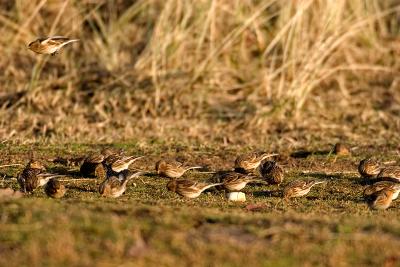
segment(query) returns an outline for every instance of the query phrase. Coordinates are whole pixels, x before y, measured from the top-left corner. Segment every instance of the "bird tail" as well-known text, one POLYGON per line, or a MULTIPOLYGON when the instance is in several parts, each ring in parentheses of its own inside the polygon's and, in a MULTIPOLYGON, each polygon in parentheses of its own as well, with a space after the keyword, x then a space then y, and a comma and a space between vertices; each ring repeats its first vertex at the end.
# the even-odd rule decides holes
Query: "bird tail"
POLYGON ((144 157, 145 156, 138 157, 131 156, 118 160, 113 163, 111 167, 114 171, 118 172, 122 171, 122 170, 127 168, 135 161, 139 159, 144 157))
POLYGON ((38 175, 39 177, 43 177, 44 178, 40 184, 41 185, 43 185, 47 183, 50 179, 55 178, 61 177, 65 177, 65 175, 58 175, 47 173, 43 173, 38 175))
POLYGON ((136 161, 137 160, 138 160, 145 157, 146 156, 142 156, 136 157, 132 156, 127 158, 129 158, 128 162, 129 160, 129 165, 136 161))
POLYGON ((77 42, 81 40, 79 39, 72 39, 67 41, 63 43, 62 43, 61 47, 62 47, 70 43, 77 42))
POLYGON ((223 185, 223 183, 212 183, 214 184, 210 184, 205 187, 204 190, 209 189, 209 188, 221 185, 223 185))
MULTIPOLYGON (((123 185, 126 186, 127 183, 132 179, 140 176, 147 173, 148 172, 142 171, 140 171, 133 173, 130 171, 126 172, 124 172, 120 174, 119 175, 119 179, 122 180, 123 185)), ((145 183, 140 177, 139 179, 144 183, 145 183)))
POLYGON ((277 153, 267 154, 268 153, 264 154, 262 157, 262 160, 264 160, 270 157, 276 156, 280 154, 277 153))
POLYGON ((79 39, 72 39, 68 41, 65 43, 77 42, 81 40, 79 39))
POLYGON ((328 182, 324 180, 317 180, 313 182, 312 186, 319 184, 326 183, 328 182))
POLYGON ((37 176, 46 178, 48 177, 53 178, 63 177, 67 175, 63 175, 48 173, 41 173, 37 176))

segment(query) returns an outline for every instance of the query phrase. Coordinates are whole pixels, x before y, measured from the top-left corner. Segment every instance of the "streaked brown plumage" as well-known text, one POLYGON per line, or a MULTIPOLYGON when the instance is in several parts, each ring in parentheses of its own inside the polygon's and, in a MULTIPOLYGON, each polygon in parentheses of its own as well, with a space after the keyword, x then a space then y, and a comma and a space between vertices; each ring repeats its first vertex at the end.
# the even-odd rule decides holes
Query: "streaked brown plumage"
POLYGON ((84 161, 80 167, 80 172, 83 176, 88 177, 93 176, 95 173, 96 167, 103 162, 103 161, 105 157, 100 153, 94 153, 86 157, 84 161))
POLYGON ((187 198, 196 198, 205 190, 215 186, 221 185, 223 183, 212 183, 212 184, 194 181, 186 179, 180 179, 172 178, 167 184, 167 189, 180 195, 187 198))
POLYGON ((286 200, 287 199, 295 197, 300 197, 305 195, 308 194, 313 186, 322 183, 326 182, 325 181, 313 180, 315 179, 307 180, 300 180, 302 179, 293 181, 286 186, 285 187, 283 191, 283 196, 286 200))
POLYGON ((124 151, 120 150, 117 151, 113 149, 109 148, 104 148, 100 153, 96 152, 89 155, 85 158, 80 168, 80 172, 83 176, 88 177, 95 176, 99 178, 103 177, 102 176, 98 177, 98 173, 96 173, 96 168, 103 163, 104 160, 112 155, 120 156, 123 152, 124 151))
POLYGON ((54 157, 56 158, 49 159, 47 160, 56 164, 60 164, 69 167, 74 167, 82 165, 85 159, 85 157, 54 157))
POLYGON ((283 182, 284 176, 284 171, 283 169, 277 162, 273 161, 266 161, 260 165, 260 173, 261 175, 268 183, 273 184, 279 184, 283 182))
POLYGON ((400 184, 394 182, 388 181, 380 181, 366 187, 363 193, 364 196, 367 197, 376 196, 381 191, 385 189, 392 189, 394 192, 393 196, 393 200, 397 198, 399 194, 400 190, 400 184))
POLYGON ((65 195, 66 191, 66 189, 64 185, 58 180, 54 178, 53 178, 49 180, 45 187, 45 192, 47 195, 48 196, 54 198, 61 198, 65 195))
POLYGON ((346 145, 342 143, 336 143, 333 148, 333 153, 339 156, 346 156, 351 154, 350 150, 347 145, 346 145))
POLYGON ((26 192, 31 192, 37 188, 44 185, 52 178, 58 177, 61 175, 56 175, 48 173, 45 173, 46 169, 43 164, 38 161, 34 160, 31 160, 17 177, 17 180, 21 188, 21 191, 26 192))
POLYGON ((267 158, 274 156, 279 154, 269 154, 264 152, 254 151, 256 152, 251 152, 240 155, 236 158, 234 167, 237 172, 243 173, 247 173, 255 169, 259 166, 261 162, 267 158))
POLYGON ((99 164, 97 164, 94 171, 94 176, 99 180, 103 180, 107 178, 108 174, 107 168, 101 163, 99 164))
POLYGON ((375 200, 370 203, 370 205, 371 209, 380 210, 384 210, 388 208, 391 204, 393 199, 393 195, 395 194, 395 190, 388 188, 385 189, 380 191, 377 195, 375 200))
POLYGON ((28 48, 34 52, 40 54, 49 54, 54 55, 64 46, 70 43, 79 41, 79 39, 70 39, 66 37, 60 36, 53 36, 51 37, 45 37, 39 38, 36 40, 28 44, 28 48))
POLYGON ((160 160, 155 164, 155 169, 158 175, 165 177, 172 178, 178 178, 182 176, 187 170, 202 168, 199 166, 186 167, 181 163, 176 161, 168 160, 160 160))
POLYGON ((242 190, 248 183, 266 183, 263 181, 258 177, 252 175, 248 175, 235 172, 226 172, 217 175, 215 181, 222 183, 222 187, 230 191, 235 192, 242 190))
POLYGON ((368 158, 361 160, 358 167, 358 171, 362 177, 367 179, 376 178, 380 171, 380 167, 379 163, 375 160, 371 158, 368 158))
POLYGON ((103 163, 106 167, 110 175, 116 175, 122 171, 128 169, 131 164, 135 161, 144 157, 144 156, 137 157, 131 156, 125 156, 114 154, 113 154, 105 158, 105 159, 103 163))
POLYGON ((384 180, 388 180, 396 182, 400 182, 400 167, 398 166, 387 166, 389 167, 382 168, 378 175, 377 174, 377 178, 384 180))
POLYGON ((107 197, 116 198, 120 196, 125 192, 127 184, 131 179, 139 176, 144 174, 146 172, 135 172, 137 173, 132 173, 125 175, 122 177, 111 176, 105 179, 99 186, 99 192, 101 196, 107 197))

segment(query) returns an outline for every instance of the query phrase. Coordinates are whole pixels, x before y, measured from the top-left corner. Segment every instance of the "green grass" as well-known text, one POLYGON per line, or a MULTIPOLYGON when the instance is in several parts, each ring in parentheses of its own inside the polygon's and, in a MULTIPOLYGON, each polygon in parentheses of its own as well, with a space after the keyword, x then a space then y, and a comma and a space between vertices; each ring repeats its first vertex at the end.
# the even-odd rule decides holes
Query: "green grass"
MULTIPOLYGON (((69 189, 63 200, 48 199, 40 188, 31 195, 18 199, 2 201, 0 211, 0 266, 67 266, 71 265, 88 266, 150 266, 154 265, 169 266, 177 265, 216 266, 323 266, 383 265, 395 266, 400 258, 398 247, 400 243, 400 203, 395 201, 388 211, 371 211, 362 198, 363 186, 357 174, 326 174, 337 169, 354 172, 356 164, 363 155, 359 154, 353 157, 337 158, 333 156, 314 155, 304 159, 287 158, 280 161, 287 166, 286 182, 300 177, 317 177, 330 181, 325 185, 315 187, 308 196, 284 203, 279 196, 281 188, 276 186, 254 185, 245 188, 247 199, 245 203, 227 202, 223 192, 211 190, 192 200, 184 199, 166 190, 166 179, 151 175, 144 177, 146 184, 135 180, 136 187, 131 183, 124 195, 116 200, 99 197, 96 180, 74 181, 72 177, 66 183, 69 189), (301 174, 306 169, 311 169, 311 173, 301 174)), ((38 158, 43 159, 58 153, 64 156, 80 154, 97 147, 84 145, 71 145, 60 150, 54 146, 44 146, 38 152, 38 158)), ((15 161, 24 163, 28 159, 26 146, 5 146, 0 148, 2 162, 15 161)), ((236 151, 218 152, 215 148, 216 158, 208 166, 212 169, 225 169, 231 166, 236 151)), ((146 160, 136 163, 134 167, 151 170, 160 151, 166 151, 167 155, 180 156, 179 152, 172 152, 162 145, 155 145, 153 154, 149 153, 146 160)), ((206 149, 188 149, 187 161, 206 163, 205 159, 211 152, 206 149)), ((7 177, 0 182, 0 186, 17 188, 16 181, 8 178, 16 176, 16 168, 0 169, 1 175, 7 177)), ((192 172, 186 176, 193 179, 208 179, 209 175, 192 172)), ((142 154, 136 147, 118 144, 133 154, 142 154)), ((59 166, 49 164, 49 171, 61 170, 59 166)))

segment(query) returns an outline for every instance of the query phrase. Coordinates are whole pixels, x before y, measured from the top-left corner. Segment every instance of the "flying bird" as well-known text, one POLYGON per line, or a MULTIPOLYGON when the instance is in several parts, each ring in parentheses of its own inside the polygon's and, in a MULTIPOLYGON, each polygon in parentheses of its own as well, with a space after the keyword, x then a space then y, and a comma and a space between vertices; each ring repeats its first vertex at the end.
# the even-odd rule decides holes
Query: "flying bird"
POLYGON ((66 37, 60 36, 54 36, 50 37, 42 37, 28 44, 28 48, 34 52, 38 54, 49 54, 54 55, 59 52, 60 49, 66 45, 74 42, 78 42, 80 40, 78 39, 71 39, 66 37))

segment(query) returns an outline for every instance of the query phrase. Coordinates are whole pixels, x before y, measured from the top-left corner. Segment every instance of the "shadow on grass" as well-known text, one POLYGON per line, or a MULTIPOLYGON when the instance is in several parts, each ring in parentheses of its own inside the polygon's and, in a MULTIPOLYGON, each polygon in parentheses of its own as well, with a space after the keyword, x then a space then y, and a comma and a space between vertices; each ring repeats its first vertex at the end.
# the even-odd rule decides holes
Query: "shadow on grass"
POLYGON ((3 172, 0 172, 0 177, 6 180, 9 179, 18 177, 16 175, 15 177, 3 172))
POLYGON ((257 191, 253 192, 253 196, 256 197, 274 197, 281 198, 282 196, 282 190, 266 190, 264 191, 257 191))
POLYGON ((97 187, 93 188, 87 186, 83 186, 82 184, 82 186, 73 184, 69 184, 65 186, 67 187, 66 188, 70 190, 76 190, 82 192, 96 193, 98 192, 97 187))
POLYGON ((332 151, 330 150, 321 150, 313 151, 303 150, 299 150, 290 154, 290 157, 295 158, 306 158, 310 156, 315 155, 322 156, 331 154, 332 151))
POLYGON ((97 179, 93 176, 88 177, 84 177, 78 170, 71 170, 64 167, 53 167, 48 169, 48 171, 51 173, 62 175, 63 175, 77 179, 82 178, 90 178, 97 179))

